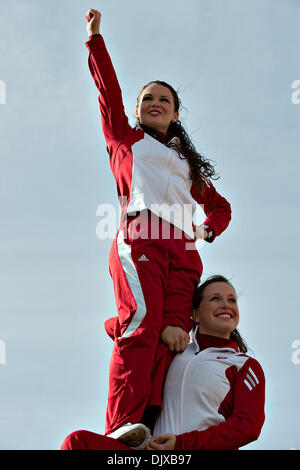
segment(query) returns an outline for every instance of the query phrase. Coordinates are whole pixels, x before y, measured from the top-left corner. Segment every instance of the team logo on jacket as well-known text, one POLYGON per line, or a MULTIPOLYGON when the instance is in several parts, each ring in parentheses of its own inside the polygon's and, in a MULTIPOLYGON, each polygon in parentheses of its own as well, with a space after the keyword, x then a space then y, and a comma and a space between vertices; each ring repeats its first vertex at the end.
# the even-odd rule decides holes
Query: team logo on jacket
POLYGON ((226 359, 229 357, 227 356, 217 356, 216 359, 226 359))
POLYGON ((149 260, 144 253, 143 256, 142 254, 138 260, 139 261, 149 261, 149 260))

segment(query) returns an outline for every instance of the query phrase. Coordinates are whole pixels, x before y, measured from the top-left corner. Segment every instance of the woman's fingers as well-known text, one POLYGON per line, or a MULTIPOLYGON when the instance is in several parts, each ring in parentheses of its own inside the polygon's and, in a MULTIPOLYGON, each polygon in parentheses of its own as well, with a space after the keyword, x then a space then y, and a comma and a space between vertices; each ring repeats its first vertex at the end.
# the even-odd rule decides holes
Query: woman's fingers
POLYGON ((89 9, 84 16, 87 21, 89 22, 93 19, 100 22, 101 14, 100 12, 94 9, 89 9))
POLYGON ((188 333, 183 330, 182 328, 178 327, 174 327, 169 325, 165 328, 161 334, 161 338, 164 343, 168 346, 171 351, 182 352, 187 346, 189 342, 189 337, 188 333))
POLYGON ((161 444, 165 441, 161 440, 160 436, 156 437, 158 438, 154 438, 152 437, 150 441, 147 445, 148 446, 148 450, 161 450, 161 444))
POLYGON ((152 438, 150 442, 149 443, 148 450, 173 450, 175 445, 176 440, 176 436, 172 434, 164 434, 166 435, 161 435, 155 438, 152 438))
POLYGON ((178 352, 182 352, 187 346, 189 342, 189 335, 184 331, 183 330, 180 334, 176 344, 175 349, 178 352))
POLYGON ((89 22, 94 15, 92 11, 92 9, 89 9, 85 14, 84 16, 86 20, 87 21, 89 22))

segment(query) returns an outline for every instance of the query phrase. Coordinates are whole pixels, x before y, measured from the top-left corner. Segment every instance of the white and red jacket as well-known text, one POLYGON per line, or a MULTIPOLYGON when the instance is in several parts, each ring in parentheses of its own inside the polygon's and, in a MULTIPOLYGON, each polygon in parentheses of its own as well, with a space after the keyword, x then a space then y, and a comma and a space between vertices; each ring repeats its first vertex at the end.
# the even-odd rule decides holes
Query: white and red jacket
POLYGON ((263 370, 257 360, 239 352, 235 341, 202 334, 198 335, 197 331, 193 335, 193 339, 185 351, 175 357, 169 369, 165 384, 162 411, 154 430, 155 437, 161 434, 171 433, 176 435, 175 450, 233 450, 245 445, 258 438, 264 421, 265 381, 263 370))
POLYGON ((179 228, 193 239, 195 235, 195 228, 193 224, 193 217, 197 203, 202 206, 207 218, 204 223, 214 234, 207 241, 211 242, 218 235, 223 232, 228 225, 231 217, 231 208, 227 200, 219 195, 210 181, 203 176, 204 190, 202 195, 199 186, 192 184, 189 174, 189 165, 186 159, 179 158, 177 151, 168 147, 143 131, 139 126, 132 128, 129 124, 124 109, 121 92, 117 78, 103 39, 102 35, 93 35, 86 43, 89 53, 89 68, 99 92, 99 100, 103 130, 110 159, 111 168, 117 184, 117 189, 123 217, 127 214, 134 214, 138 211, 148 209, 158 216, 179 228))

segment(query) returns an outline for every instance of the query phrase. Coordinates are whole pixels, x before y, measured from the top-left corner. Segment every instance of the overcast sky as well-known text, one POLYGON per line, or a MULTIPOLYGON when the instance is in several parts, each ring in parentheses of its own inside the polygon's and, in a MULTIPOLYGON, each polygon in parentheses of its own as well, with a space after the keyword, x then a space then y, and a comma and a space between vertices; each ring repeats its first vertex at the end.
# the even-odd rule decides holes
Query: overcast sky
POLYGON ((168 80, 179 91, 183 106, 181 118, 198 150, 215 162, 220 179, 213 184, 232 204, 232 220, 227 230, 213 243, 199 248, 204 266, 203 279, 218 272, 230 278, 238 293, 241 318, 239 328, 250 349, 262 365, 266 376, 266 421, 259 439, 243 449, 300 449, 299 393, 300 385, 299 256, 299 159, 300 97, 299 45, 300 4, 298 0, 154 0, 150 2, 109 0, 93 4, 79 0, 50 1, 26 0, 1 1, 0 32, 0 319, 0 449, 58 449, 66 435, 78 429, 104 432, 108 372, 112 343, 102 328, 106 318, 116 313, 112 282, 108 270, 108 256, 112 239, 101 240, 97 237, 98 207, 110 203, 118 213, 116 186, 111 173, 101 130, 96 88, 88 70, 84 13, 91 7, 102 11, 102 32, 117 72, 130 122, 134 124, 136 97, 141 87, 152 79, 168 80))

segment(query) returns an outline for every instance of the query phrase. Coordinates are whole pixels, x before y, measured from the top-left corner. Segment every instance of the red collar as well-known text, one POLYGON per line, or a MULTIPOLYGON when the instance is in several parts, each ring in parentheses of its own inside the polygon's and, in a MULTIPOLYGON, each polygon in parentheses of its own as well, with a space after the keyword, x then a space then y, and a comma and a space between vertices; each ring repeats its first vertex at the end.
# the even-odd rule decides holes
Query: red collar
POLYGON ((165 134, 159 131, 155 131, 161 139, 162 142, 165 143, 167 142, 167 134, 165 134))
POLYGON ((222 348, 232 348, 236 350, 238 353, 238 347, 236 342, 232 339, 227 339, 210 335, 204 334, 200 334, 198 331, 197 334, 196 338, 198 342, 201 351, 205 349, 213 347, 222 348))

